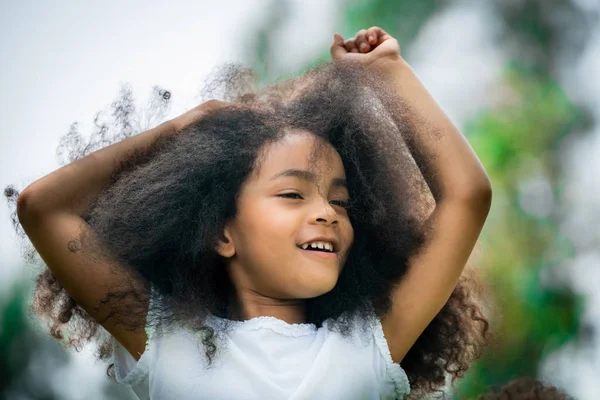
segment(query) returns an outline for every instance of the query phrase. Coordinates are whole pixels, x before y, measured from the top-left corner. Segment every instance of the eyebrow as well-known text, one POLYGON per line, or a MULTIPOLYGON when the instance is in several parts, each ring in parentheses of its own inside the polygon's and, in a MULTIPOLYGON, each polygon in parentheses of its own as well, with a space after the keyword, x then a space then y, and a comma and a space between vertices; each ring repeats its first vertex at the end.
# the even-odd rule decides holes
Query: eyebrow
MULTIPOLYGON (((296 177, 304 180, 314 184, 316 183, 317 178, 316 174, 312 172, 307 170, 291 169, 287 169, 280 172, 273 176, 270 180, 274 180, 278 178, 285 177, 296 177)), ((341 187, 346 188, 347 186, 346 179, 342 178, 334 178, 332 182, 333 187, 341 187)))

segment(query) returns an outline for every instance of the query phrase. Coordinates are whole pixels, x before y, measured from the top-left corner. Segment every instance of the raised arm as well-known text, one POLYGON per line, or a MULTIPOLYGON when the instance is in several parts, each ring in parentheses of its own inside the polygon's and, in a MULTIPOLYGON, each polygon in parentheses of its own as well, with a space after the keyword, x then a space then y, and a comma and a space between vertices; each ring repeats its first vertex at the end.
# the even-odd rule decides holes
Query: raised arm
POLYGON ((159 138, 163 138, 173 135, 194 121, 201 118, 206 112, 223 106, 229 103, 212 100, 202 104, 178 117, 142 133, 133 136, 96 151, 57 170, 37 180, 24 189, 20 195, 18 200, 21 211, 25 214, 28 208, 46 212, 61 211, 81 216, 87 211, 91 202, 97 198, 101 190, 108 185, 117 166, 126 161, 135 153, 149 149, 159 138))
POLYGON ((392 293, 392 307, 389 313, 382 318, 383 329, 394 361, 399 363, 420 335, 448 300, 479 237, 491 205, 491 184, 481 163, 467 141, 423 86, 409 65, 400 55, 400 49, 396 40, 379 28, 375 27, 359 31, 355 38, 345 43, 339 34, 335 36, 332 48, 332 57, 354 59, 385 75, 414 113, 415 136, 405 138, 413 156, 434 196, 436 206, 427 223, 428 231, 428 241, 421 251, 410 260, 410 269, 392 293))
MULTIPOLYGON (((208 110, 226 103, 211 101, 159 126, 99 150, 57 170, 29 185, 18 197, 17 212, 22 227, 40 256, 67 293, 130 352, 137 360, 144 351, 147 337, 144 329, 128 330, 117 318, 113 318, 110 309, 101 303, 109 293, 127 284, 134 285, 136 290, 143 290, 142 283, 133 278, 123 266, 87 257, 80 252, 72 251, 71 242, 82 234, 92 233, 90 227, 83 218, 90 205, 99 195, 102 189, 110 184, 115 168, 128 160, 133 153, 144 153, 160 138, 165 138, 174 134, 203 115, 208 110)), ((133 309, 148 309, 148 296, 141 296, 142 304, 135 299, 136 304, 128 304, 133 309)), ((144 326, 145 321, 136 321, 139 325, 144 326)))
POLYGON ((419 149, 421 157, 414 157, 435 197, 436 206, 427 223, 429 238, 422 251, 411 259, 408 273, 393 293, 391 313, 382 322, 385 335, 390 339, 390 348, 394 361, 400 362, 423 331, 448 300, 478 239, 491 206, 491 184, 483 167, 465 138, 452 123, 423 86, 407 63, 400 59, 397 64, 389 64, 389 75, 403 98, 410 103, 414 111, 425 124, 417 127, 415 138, 407 138, 411 145, 419 149))

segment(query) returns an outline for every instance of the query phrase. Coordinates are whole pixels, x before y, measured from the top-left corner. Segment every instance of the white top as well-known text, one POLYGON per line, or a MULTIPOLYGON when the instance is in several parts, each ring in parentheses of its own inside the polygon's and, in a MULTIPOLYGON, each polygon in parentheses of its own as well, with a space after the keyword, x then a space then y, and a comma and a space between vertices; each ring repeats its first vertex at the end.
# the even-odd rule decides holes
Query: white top
MULTIPOLYGON (((410 392, 407 376, 401 366, 393 362, 384 336, 379 318, 373 314, 365 332, 360 326, 354 326, 350 337, 346 338, 337 332, 328 330, 329 320, 323 322, 323 327, 317 329, 315 324, 291 324, 273 317, 259 317, 244 321, 236 321, 228 334, 213 337, 218 348, 211 367, 207 369, 208 364, 200 338, 189 331, 182 329, 171 334, 158 337, 148 328, 148 340, 145 351, 137 362, 123 346, 115 340, 114 364, 117 382, 131 386, 140 400, 203 399, 226 400, 274 400, 291 399, 296 400, 401 399, 410 392)), ((205 324, 214 327, 226 321, 210 314, 205 324)))

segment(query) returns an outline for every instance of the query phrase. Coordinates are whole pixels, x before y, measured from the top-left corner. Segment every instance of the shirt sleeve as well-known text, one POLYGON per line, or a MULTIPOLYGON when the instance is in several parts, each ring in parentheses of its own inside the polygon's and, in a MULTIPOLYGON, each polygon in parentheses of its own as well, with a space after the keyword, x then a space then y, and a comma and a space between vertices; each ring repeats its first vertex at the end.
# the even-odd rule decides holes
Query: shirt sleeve
POLYGON ((406 373, 400 364, 393 362, 388 344, 384 334, 380 318, 373 312, 371 315, 371 325, 375 351, 374 367, 377 374, 382 378, 382 384, 387 384, 396 394, 396 398, 401 399, 410 393, 410 384, 406 373))
MULTIPOLYGON (((148 386, 149 367, 153 354, 153 350, 154 328, 147 324, 145 329, 147 334, 147 339, 145 349, 143 353, 137 361, 115 338, 114 345, 113 361, 115 366, 115 377, 117 382, 123 384, 134 387, 136 393, 140 390, 141 386, 148 386)), ((149 309, 157 300, 158 293, 152 284, 151 289, 149 309)))

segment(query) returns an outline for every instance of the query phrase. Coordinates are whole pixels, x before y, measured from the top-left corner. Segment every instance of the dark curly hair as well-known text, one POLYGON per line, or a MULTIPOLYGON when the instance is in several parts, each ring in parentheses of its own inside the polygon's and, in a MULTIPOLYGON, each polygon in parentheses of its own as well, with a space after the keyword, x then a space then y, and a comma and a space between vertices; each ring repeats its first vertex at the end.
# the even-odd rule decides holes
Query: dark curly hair
MULTIPOLYGON (((216 97, 234 104, 211 112, 172 137, 158 139, 148 150, 135 153, 115 169, 111 180, 83 217, 92 229, 93 235, 82 235, 70 242, 70 248, 108 261, 128 277, 101 302, 111 310, 109 315, 132 329, 157 324, 156 314, 164 331, 183 326, 200 333, 210 362, 217 351, 214 330, 203 323, 207 314, 230 316, 233 285, 215 248, 226 221, 236 215, 236 200, 242 185, 260 163, 259 150, 266 144, 278 141, 288 129, 308 130, 332 145, 342 157, 351 201, 349 215, 356 237, 335 289, 306 303, 306 321, 321 327, 324 320, 339 318, 333 327, 346 335, 354 318, 366 317, 371 304, 379 317, 391 309, 390 293, 407 272, 409 257, 423 248, 429 237, 424 222, 434 208, 438 186, 426 154, 418 149, 415 126, 423 123, 384 78, 356 64, 327 62, 319 64, 302 75, 258 89, 253 71, 226 63, 204 87, 205 98, 216 97), (151 284, 164 300, 148 305, 151 284)), ((401 363, 409 378, 413 396, 439 390, 445 385, 447 374, 454 380, 461 377, 479 355, 488 336, 488 323, 480 307, 481 282, 473 276, 474 269, 466 269, 447 303, 414 344, 401 363)), ((38 316, 50 318, 51 335, 60 340, 68 331, 68 346, 77 348, 94 338, 100 339, 106 332, 71 298, 48 268, 38 276, 32 309, 38 316)), ((100 359, 110 358, 115 341, 105 335, 97 354, 100 359)), ((90 148, 78 146, 71 161, 86 155, 90 148)), ((8 199, 15 204, 18 193, 13 187, 4 190, 8 199)), ((23 234, 13 212, 14 227, 23 234)), ((108 374, 114 378, 114 364, 109 365, 108 374)), ((440 134, 425 124, 429 134, 440 134)))
POLYGON ((511 381, 507 383, 499 389, 496 388, 486 394, 479 396, 477 400, 568 400, 573 399, 563 391, 556 387, 546 385, 539 381, 529 377, 522 377, 511 381))

